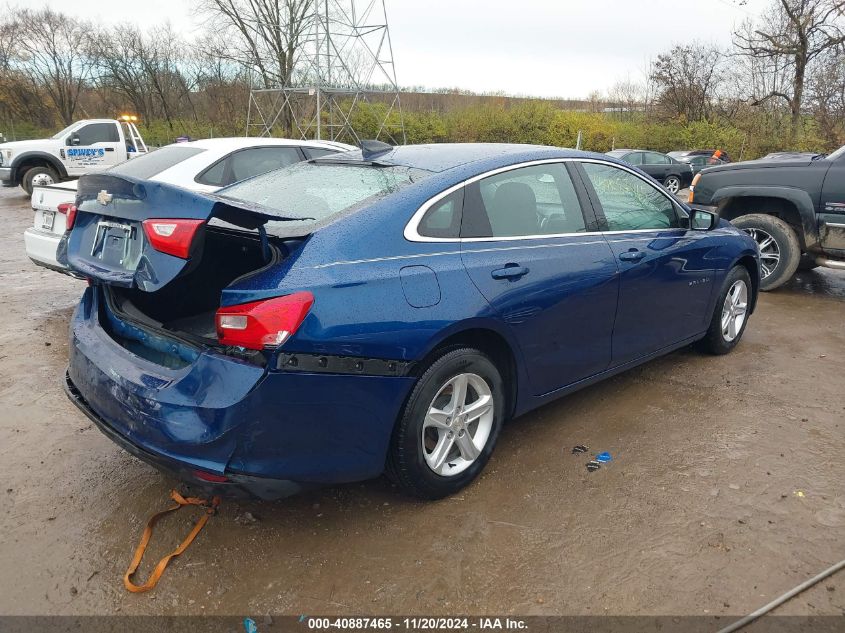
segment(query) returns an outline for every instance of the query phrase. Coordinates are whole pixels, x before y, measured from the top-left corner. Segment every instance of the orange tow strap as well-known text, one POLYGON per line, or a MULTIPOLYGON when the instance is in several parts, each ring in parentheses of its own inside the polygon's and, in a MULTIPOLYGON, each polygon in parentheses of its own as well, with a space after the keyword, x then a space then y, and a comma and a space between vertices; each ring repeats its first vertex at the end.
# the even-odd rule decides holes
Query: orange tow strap
POLYGON ((220 503, 220 499, 217 495, 209 501, 204 499, 192 497, 185 498, 173 489, 170 496, 177 504, 153 515, 146 524, 144 531, 131 563, 124 576, 124 586, 128 591, 136 593, 149 591, 155 587, 171 559, 183 553, 200 532, 207 522, 210 516, 214 515, 220 503), (137 585, 132 582, 131 578, 139 566, 152 535, 153 527, 161 517, 188 505, 202 506, 206 508, 205 514, 197 521, 189 534, 175 550, 160 560, 147 582, 142 585, 137 585))

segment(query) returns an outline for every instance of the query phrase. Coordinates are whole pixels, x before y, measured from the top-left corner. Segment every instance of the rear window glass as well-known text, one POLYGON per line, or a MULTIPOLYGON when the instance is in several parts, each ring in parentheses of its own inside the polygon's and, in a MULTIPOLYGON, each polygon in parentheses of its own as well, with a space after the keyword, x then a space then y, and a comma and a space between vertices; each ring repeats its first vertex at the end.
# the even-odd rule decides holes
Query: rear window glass
POLYGON ((264 174, 233 185, 218 192, 220 196, 247 201, 265 207, 267 212, 301 220, 268 223, 268 231, 272 232, 272 224, 284 225, 286 229, 294 226, 321 222, 331 217, 376 201, 426 177, 431 172, 403 166, 377 166, 356 164, 320 163, 302 162, 289 167, 264 174))
POLYGON ((194 147, 168 146, 133 158, 110 169, 109 173, 141 179, 148 179, 165 170, 206 150, 194 147))

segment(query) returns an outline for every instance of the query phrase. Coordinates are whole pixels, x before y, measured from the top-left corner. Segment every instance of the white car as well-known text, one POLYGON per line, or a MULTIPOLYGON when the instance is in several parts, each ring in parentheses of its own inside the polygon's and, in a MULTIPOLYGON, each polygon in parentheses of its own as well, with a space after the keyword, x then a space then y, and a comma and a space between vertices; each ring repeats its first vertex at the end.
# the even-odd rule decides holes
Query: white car
MULTIPOLYGON (((111 168, 107 172, 176 185, 193 191, 212 192, 235 182, 305 160, 356 148, 346 144, 330 141, 278 139, 274 138, 218 138, 169 145, 111 168)), ((75 201, 78 180, 33 189, 31 201, 35 214, 33 226, 25 231, 24 237, 27 254, 33 262, 41 266, 63 272, 68 272, 56 259, 56 250, 66 228, 66 213, 75 201)))

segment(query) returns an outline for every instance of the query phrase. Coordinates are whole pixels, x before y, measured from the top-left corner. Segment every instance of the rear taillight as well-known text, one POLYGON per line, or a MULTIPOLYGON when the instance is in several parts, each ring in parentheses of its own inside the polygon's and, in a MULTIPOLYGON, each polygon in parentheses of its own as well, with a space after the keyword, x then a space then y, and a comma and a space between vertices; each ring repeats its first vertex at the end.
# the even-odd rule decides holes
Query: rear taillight
POLYGON ((155 250, 185 259, 189 256, 190 249, 194 236, 205 220, 187 219, 149 219, 143 221, 143 228, 148 241, 155 250))
POLYGON ((77 207, 72 203, 62 203, 57 206, 57 210, 62 214, 66 215, 66 230, 70 231, 74 224, 77 212, 77 207))
POLYGON ((308 291, 265 300, 223 307, 218 310, 216 316, 216 324, 218 339, 221 344, 257 350, 280 345, 296 332, 309 311, 314 301, 313 295, 308 291))

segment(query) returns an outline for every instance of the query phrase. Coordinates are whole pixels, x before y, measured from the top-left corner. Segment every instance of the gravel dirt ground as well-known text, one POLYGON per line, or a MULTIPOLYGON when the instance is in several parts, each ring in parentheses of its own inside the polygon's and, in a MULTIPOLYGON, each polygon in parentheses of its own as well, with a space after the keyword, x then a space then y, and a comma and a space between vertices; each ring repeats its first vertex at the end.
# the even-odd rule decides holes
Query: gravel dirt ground
MULTIPOLYGON (((116 448, 66 399, 61 386, 67 358, 66 324, 85 283, 33 266, 25 256, 22 232, 33 221, 27 198, 18 188, 1 190, 0 208, 5 228, 0 236, 0 288, 4 313, 0 333, 0 496, 0 614, 237 614, 250 613, 555 614, 744 615, 845 557, 845 274, 821 269, 799 275, 784 289, 763 295, 740 346, 727 357, 704 356, 692 349, 679 351, 547 406, 508 424, 484 476, 460 495, 430 504, 403 498, 383 480, 327 489, 272 503, 226 501, 191 548, 170 566, 158 588, 149 594, 127 594, 120 581, 149 515, 166 506, 174 481, 116 448), (613 462, 591 474, 584 466, 589 457, 570 453, 576 443, 613 454, 613 462)), ((841 572, 778 609, 778 614, 841 615, 845 612, 845 577, 841 572)), ((141 570, 141 578, 185 536, 196 514, 184 509, 160 524, 141 570)))

